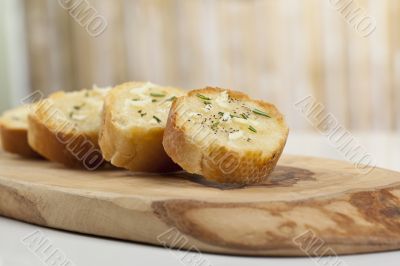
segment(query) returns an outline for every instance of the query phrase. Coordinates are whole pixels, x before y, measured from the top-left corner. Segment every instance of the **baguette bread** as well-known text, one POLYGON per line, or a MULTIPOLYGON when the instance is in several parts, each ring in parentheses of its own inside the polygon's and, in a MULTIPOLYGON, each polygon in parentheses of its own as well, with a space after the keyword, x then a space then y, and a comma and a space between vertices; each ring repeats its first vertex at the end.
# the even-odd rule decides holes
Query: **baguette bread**
POLYGON ((16 154, 26 157, 39 157, 39 155, 29 146, 28 141, 27 133, 28 129, 28 124, 27 120, 29 112, 32 108, 32 105, 24 105, 5 112, 0 119, 0 131, 2 147, 5 151, 16 154))
POLYGON ((183 91, 179 89, 170 87, 163 87, 150 83, 132 82, 128 82, 115 87, 110 91, 105 100, 103 114, 103 121, 100 134, 99 142, 104 158, 113 165, 133 171, 148 172, 168 172, 180 169, 167 155, 163 149, 162 142, 164 130, 169 110, 172 102, 178 96, 184 95, 183 91))
POLYGON ((57 162, 69 167, 83 167, 89 170, 94 170, 103 165, 103 159, 98 144, 98 137, 101 121, 101 115, 104 97, 109 90, 96 88, 92 90, 84 90, 73 92, 57 92, 36 104, 34 110, 30 114, 28 118, 28 140, 31 147, 44 157, 51 161, 57 162))
POLYGON ((185 170, 191 173, 201 175, 207 179, 219 183, 242 184, 250 184, 262 182, 273 170, 284 148, 288 134, 288 128, 283 117, 274 105, 258 100, 251 99, 245 94, 234 91, 208 87, 208 88, 192 91, 186 96, 178 98, 172 105, 164 134, 163 145, 168 155, 185 170))

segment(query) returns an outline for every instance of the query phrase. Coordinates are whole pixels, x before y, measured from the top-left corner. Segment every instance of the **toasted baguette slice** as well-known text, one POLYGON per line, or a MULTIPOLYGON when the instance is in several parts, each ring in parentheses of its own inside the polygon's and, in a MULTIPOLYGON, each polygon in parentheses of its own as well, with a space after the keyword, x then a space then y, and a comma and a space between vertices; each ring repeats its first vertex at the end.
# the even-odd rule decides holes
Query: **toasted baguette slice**
POLYGON ((29 146, 28 141, 27 133, 28 129, 28 124, 27 120, 29 112, 33 108, 32 105, 24 105, 5 112, 0 119, 0 131, 2 146, 4 150, 8 152, 17 154, 26 157, 39 157, 39 155, 29 146))
POLYGON ((207 179, 218 183, 247 184, 258 183, 264 180, 273 170, 284 148, 288 134, 288 128, 282 116, 274 106, 263 101, 250 99, 247 95, 234 91, 208 87, 208 88, 192 91, 186 96, 178 98, 172 105, 164 136, 163 145, 168 155, 186 171, 203 176, 207 179))
POLYGON ((96 88, 92 90, 84 90, 73 92, 57 92, 36 104, 32 113, 30 113, 28 120, 28 137, 29 143, 33 149, 46 158, 52 161, 64 164, 69 167, 83 167, 89 170, 95 170, 103 164, 103 159, 98 144, 98 137, 101 121, 101 116, 104 97, 109 90, 96 88))
POLYGON ((99 142, 104 158, 112 164, 116 166, 125 168, 132 171, 151 172, 165 172, 174 171, 180 169, 167 155, 164 150, 162 144, 163 135, 170 107, 174 99, 178 96, 184 95, 183 91, 179 89, 170 87, 162 87, 151 83, 129 82, 120 85, 112 89, 105 99, 104 110, 103 116, 104 116, 99 142))

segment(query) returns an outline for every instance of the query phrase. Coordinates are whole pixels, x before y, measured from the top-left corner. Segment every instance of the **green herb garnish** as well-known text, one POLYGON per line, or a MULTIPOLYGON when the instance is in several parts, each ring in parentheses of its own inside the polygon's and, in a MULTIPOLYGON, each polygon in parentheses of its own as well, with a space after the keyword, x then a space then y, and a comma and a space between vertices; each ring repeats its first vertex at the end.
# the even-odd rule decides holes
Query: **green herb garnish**
POLYGON ((206 100, 207 101, 204 101, 205 106, 206 105, 211 104, 211 102, 206 100))
POLYGON ((156 97, 165 97, 166 95, 167 94, 157 93, 150 93, 151 96, 156 97))
POLYGON ((238 117, 240 116, 230 114, 230 117, 233 118, 240 118, 242 117, 238 117))
POLYGON ((201 94, 197 94, 197 97, 203 100, 207 100, 208 101, 212 99, 201 94))
POLYGON ((242 118, 247 120, 248 118, 248 116, 244 113, 242 113, 241 116, 242 118))
POLYGON ((263 111, 258 109, 255 109, 254 108, 253 113, 264 116, 266 117, 271 118, 267 113, 263 111))
POLYGON ((156 99, 152 99, 152 102, 157 102, 157 100, 156 99))
POLYGON ((134 99, 131 100, 133 101, 139 101, 141 99, 136 98, 134 99))
POLYGON ((165 101, 173 101, 178 97, 175 96, 173 96, 169 98, 165 101))
POLYGON ((86 104, 84 103, 80 105, 76 105, 72 107, 76 110, 79 110, 86 104))
POLYGON ((156 116, 153 115, 153 117, 159 124, 161 121, 161 119, 160 119, 156 116))
POLYGON ((224 115, 224 112, 218 112, 219 115, 222 116, 224 115))
POLYGON ((255 133, 257 133, 257 131, 254 127, 250 125, 248 128, 249 130, 255 133))
POLYGON ((142 114, 140 114, 142 118, 144 116, 148 113, 141 113, 142 114))
POLYGON ((213 123, 211 127, 213 129, 214 129, 218 126, 220 122, 218 121, 214 123, 213 123))

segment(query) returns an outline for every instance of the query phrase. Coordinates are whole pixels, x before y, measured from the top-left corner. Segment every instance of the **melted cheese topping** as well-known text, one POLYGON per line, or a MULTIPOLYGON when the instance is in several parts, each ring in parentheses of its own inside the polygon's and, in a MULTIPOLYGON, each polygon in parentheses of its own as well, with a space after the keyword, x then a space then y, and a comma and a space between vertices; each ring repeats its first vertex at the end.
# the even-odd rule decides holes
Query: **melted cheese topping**
POLYGON ((101 124, 101 116, 103 105, 105 95, 109 92, 110 88, 99 88, 95 86, 92 90, 83 90, 65 93, 61 96, 50 97, 47 101, 53 106, 55 110, 59 111, 63 114, 62 117, 56 115, 52 118, 66 120, 74 125, 75 128, 87 132, 99 131, 98 130, 101 124))
POLYGON ((25 105, 23 106, 17 107, 13 109, 9 110, 5 112, 4 113, 0 119, 0 122, 16 128, 26 129, 27 127, 27 119, 29 112, 33 109, 33 105, 25 105))
POLYGON ((173 100, 177 97, 184 95, 184 92, 178 89, 168 87, 164 87, 148 82, 139 87, 128 88, 120 91, 114 104, 116 109, 112 118, 119 123, 123 128, 129 129, 135 127, 151 126, 152 127, 165 127, 168 116, 173 100))
POLYGON ((262 106, 256 102, 252 101, 242 101, 231 97, 226 90, 218 94, 201 94, 196 97, 188 97, 188 101, 184 102, 179 114, 182 114, 179 123, 184 126, 189 135, 193 135, 201 141, 211 143, 215 141, 223 141, 224 145, 228 145, 232 148, 240 149, 244 147, 258 149, 263 145, 276 144, 282 139, 286 129, 282 129, 282 125, 278 123, 273 114, 269 114, 267 110, 263 110, 262 106))

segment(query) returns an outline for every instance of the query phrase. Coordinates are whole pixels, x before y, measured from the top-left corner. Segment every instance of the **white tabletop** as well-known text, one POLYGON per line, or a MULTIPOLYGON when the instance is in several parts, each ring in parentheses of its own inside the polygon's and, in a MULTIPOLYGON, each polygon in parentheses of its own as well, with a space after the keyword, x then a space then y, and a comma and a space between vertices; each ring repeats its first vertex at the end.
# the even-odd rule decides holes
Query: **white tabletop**
MULTIPOLYGON (((0 217, 0 266, 51 265, 49 261, 45 262, 42 255, 46 252, 39 253, 30 251, 29 247, 25 245, 23 239, 38 231, 51 243, 51 250, 57 249, 65 255, 67 260, 71 262, 68 266, 76 265, 80 266, 94 265, 98 266, 109 265, 117 266, 128 265, 198 265, 193 262, 189 263, 185 252, 175 251, 153 246, 100 238, 50 229, 24 223, 0 217)), ((321 259, 315 258, 277 258, 225 256, 221 255, 201 254, 204 263, 200 266, 211 265, 215 266, 230 265, 228 266, 243 265, 249 266, 256 265, 289 265, 296 264, 296 266, 309 265, 318 265, 322 266, 335 265, 340 266, 347 265, 352 266, 361 265, 365 266, 381 264, 387 266, 400 264, 400 251, 398 252, 385 252, 381 253, 338 257, 334 260, 330 258, 321 259)), ((377 166, 400 171, 400 134, 369 133, 371 134, 354 134, 354 138, 372 155, 377 162, 377 166)), ((345 160, 345 155, 335 148, 335 143, 323 136, 316 134, 306 134, 292 133, 289 139, 285 152, 292 154, 299 154, 345 160)))

